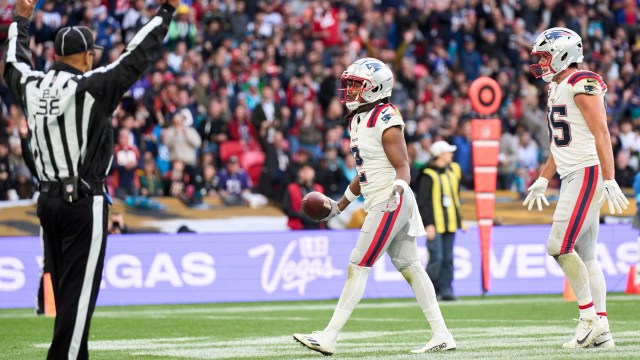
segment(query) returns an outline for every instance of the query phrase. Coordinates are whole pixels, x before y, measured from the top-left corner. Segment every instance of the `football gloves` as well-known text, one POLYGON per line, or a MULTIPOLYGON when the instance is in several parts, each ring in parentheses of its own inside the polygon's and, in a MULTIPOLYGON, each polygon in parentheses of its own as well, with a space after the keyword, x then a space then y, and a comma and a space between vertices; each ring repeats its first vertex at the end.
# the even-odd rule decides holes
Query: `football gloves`
POLYGON ((331 204, 331 208, 330 213, 324 218, 316 221, 321 222, 325 222, 340 214, 341 212, 338 207, 338 202, 332 199, 328 198, 331 204))
POLYGON ((398 187, 399 186, 394 186, 391 194, 388 200, 386 207, 384 211, 387 212, 392 212, 396 210, 400 203, 400 198, 401 196, 397 189, 398 187))
POLYGON ((610 213, 613 214, 617 211, 618 214, 622 213, 622 209, 627 209, 629 202, 624 195, 621 190, 614 178, 610 180, 604 180, 603 185, 603 192, 599 202, 601 205, 605 199, 608 201, 608 205, 610 213))
POLYGON ((542 212, 542 201, 546 206, 550 206, 545 196, 545 192, 547 188, 548 183, 547 179, 543 177, 539 177, 528 189, 529 193, 523 203, 523 207, 528 205, 528 210, 530 211, 535 203, 537 203, 538 210, 542 212))

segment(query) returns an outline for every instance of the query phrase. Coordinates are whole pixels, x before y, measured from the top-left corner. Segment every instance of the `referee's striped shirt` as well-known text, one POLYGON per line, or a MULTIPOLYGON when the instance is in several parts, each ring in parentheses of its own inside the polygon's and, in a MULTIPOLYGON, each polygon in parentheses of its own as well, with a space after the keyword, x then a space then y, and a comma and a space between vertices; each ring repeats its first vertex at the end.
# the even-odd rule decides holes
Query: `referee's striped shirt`
POLYGON ((124 53, 113 64, 85 73, 63 63, 57 63, 46 73, 33 70, 28 42, 29 19, 19 18, 9 27, 4 79, 26 115, 31 136, 30 145, 36 166, 38 179, 42 181, 58 181, 70 177, 77 177, 90 181, 103 181, 109 169, 113 154, 113 132, 111 128, 111 116, 123 95, 143 73, 162 47, 162 42, 172 18, 172 11, 161 6, 155 17, 144 26, 129 43, 124 53))

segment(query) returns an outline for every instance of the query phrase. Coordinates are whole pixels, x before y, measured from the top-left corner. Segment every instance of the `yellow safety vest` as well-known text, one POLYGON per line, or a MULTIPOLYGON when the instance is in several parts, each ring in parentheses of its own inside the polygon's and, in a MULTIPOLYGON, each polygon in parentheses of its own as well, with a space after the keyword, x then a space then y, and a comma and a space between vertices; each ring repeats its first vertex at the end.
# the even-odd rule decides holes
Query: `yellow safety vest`
POLYGON ((459 187, 461 176, 461 169, 458 163, 452 162, 443 173, 439 173, 433 169, 429 168, 424 169, 423 173, 432 178, 432 193, 433 211, 435 226, 437 233, 444 233, 448 232, 452 233, 461 227, 461 210, 459 196, 459 187), (446 196, 454 203, 447 207, 443 206, 443 200, 446 196))

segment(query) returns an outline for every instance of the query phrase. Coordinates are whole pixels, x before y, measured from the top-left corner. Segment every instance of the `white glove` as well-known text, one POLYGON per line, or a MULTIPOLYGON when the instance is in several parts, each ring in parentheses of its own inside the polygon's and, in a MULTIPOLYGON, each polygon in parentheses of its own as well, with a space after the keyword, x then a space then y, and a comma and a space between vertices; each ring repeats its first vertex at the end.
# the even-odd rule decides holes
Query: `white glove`
POLYGON ((331 210, 329 214, 324 218, 316 221, 320 222, 325 222, 336 216, 340 214, 341 212, 338 207, 338 202, 332 199, 328 198, 331 204, 331 210))
POLYGON ((542 212, 542 201, 546 206, 550 206, 545 196, 545 192, 547 188, 548 183, 547 179, 543 177, 539 177, 528 189, 529 193, 523 203, 523 207, 528 205, 528 210, 531 210, 535 201, 537 204, 538 210, 542 212))
POLYGON ((629 202, 624 195, 621 190, 615 179, 605 180, 602 185, 604 186, 602 195, 599 201, 601 205, 605 199, 608 201, 609 210, 611 214, 615 214, 614 207, 618 214, 622 213, 622 209, 626 209, 629 202))
POLYGON ((397 189, 398 188, 397 184, 396 186, 394 186, 391 194, 388 200, 386 207, 384 211, 387 212, 392 212, 396 210, 399 205, 401 196, 397 189))

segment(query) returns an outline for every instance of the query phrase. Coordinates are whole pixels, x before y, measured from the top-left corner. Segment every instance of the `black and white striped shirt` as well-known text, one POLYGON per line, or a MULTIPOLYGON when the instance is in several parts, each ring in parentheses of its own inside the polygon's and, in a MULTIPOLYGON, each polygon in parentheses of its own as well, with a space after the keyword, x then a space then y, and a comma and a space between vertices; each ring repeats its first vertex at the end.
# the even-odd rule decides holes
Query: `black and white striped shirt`
POLYGON ((123 95, 143 73, 162 48, 162 42, 172 18, 173 8, 164 3, 153 17, 130 41, 124 53, 113 64, 85 73, 63 63, 57 63, 46 73, 33 70, 28 44, 29 19, 17 16, 9 28, 4 78, 26 115, 31 136, 30 145, 36 166, 38 179, 42 181, 58 181, 70 177, 76 177, 91 181, 103 181, 109 169, 113 154, 113 132, 111 128, 111 116, 123 95))

